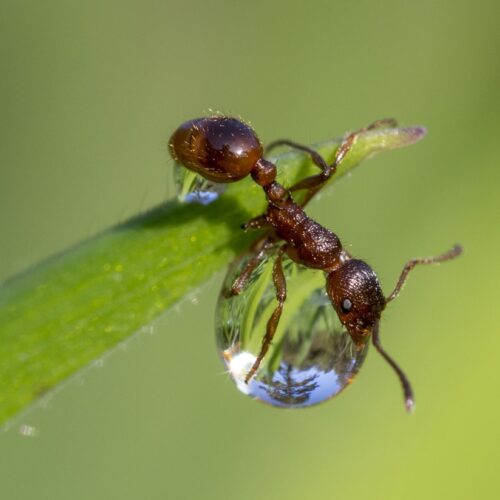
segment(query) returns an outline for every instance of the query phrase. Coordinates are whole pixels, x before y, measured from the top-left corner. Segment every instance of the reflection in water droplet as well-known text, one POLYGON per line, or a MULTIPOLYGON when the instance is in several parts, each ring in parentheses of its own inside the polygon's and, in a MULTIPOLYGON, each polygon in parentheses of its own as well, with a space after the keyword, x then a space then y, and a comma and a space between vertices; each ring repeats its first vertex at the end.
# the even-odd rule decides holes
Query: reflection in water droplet
POLYGON ((216 321, 217 345, 229 373, 240 391, 250 396, 275 406, 286 407, 304 407, 319 403, 336 395, 351 382, 363 363, 367 352, 367 346, 358 351, 340 322, 324 290, 325 281, 324 272, 309 270, 284 258, 284 269, 287 280, 287 298, 281 319, 272 344, 255 377, 247 384, 243 381, 259 352, 267 322, 276 304, 272 279, 273 258, 266 258, 254 272, 245 292, 237 296, 229 296, 228 291, 250 258, 248 253, 235 262, 228 272, 217 308, 216 321))
POLYGON ((215 201, 224 191, 227 185, 214 183, 209 181, 180 165, 176 164, 174 168, 174 179, 179 201, 186 203, 198 203, 203 205, 207 205, 215 201))

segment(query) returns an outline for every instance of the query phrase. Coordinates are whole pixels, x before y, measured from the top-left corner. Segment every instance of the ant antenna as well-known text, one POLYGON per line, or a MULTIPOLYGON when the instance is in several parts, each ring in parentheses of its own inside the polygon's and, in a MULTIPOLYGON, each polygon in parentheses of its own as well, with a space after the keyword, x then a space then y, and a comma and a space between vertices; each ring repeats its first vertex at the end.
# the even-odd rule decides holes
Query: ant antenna
POLYGON ((376 321, 372 334, 372 342, 376 349, 396 372, 401 382, 403 388, 406 410, 410 413, 414 411, 415 407, 414 395, 409 381, 406 375, 393 359, 388 355, 380 344, 379 331, 379 321, 376 321))
POLYGON ((428 257, 413 259, 406 263, 400 276, 395 288, 392 292, 386 299, 387 304, 398 296, 411 270, 416 266, 443 262, 454 258, 460 255, 463 250, 461 245, 456 244, 452 249, 440 255, 432 257, 428 257))

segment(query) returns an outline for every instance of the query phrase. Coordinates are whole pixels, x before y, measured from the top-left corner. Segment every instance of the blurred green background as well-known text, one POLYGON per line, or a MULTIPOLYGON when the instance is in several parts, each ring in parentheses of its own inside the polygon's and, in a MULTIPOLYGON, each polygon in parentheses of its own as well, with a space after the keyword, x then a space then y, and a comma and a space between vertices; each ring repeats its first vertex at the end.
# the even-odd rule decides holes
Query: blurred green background
POLYGON ((398 380, 381 358, 372 352, 353 387, 331 402, 303 411, 284 411, 252 402, 234 390, 215 354, 212 323, 221 274, 123 346, 65 384, 61 390, 13 421, 9 431, 0 435, 0 490, 4 499, 262 498, 411 499, 497 499, 500 495, 498 326, 499 177, 500 8, 497 1, 420 1, 206 2, 198 1, 2 2, 0 25, 1 78, 0 193, 0 280, 174 195, 166 139, 179 122, 217 110, 249 119, 265 142, 285 136, 306 143, 318 142, 386 116, 395 116, 404 124, 426 124, 430 133, 423 143, 372 159, 325 193, 308 211, 339 234, 351 252, 368 260, 378 272, 385 290, 390 291, 404 262, 411 257, 438 253, 461 241, 466 253, 460 260, 435 268, 420 268, 384 317, 383 336, 386 347, 409 373, 417 394, 417 412, 409 418, 404 412, 398 380))

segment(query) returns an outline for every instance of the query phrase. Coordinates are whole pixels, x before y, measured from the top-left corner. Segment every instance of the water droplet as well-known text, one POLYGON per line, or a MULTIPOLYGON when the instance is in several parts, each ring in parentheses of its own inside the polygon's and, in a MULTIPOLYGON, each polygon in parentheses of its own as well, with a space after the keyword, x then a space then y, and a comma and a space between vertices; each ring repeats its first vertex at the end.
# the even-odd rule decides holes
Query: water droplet
POLYGON ((50 392, 46 395, 42 396, 43 397, 39 400, 39 404, 41 408, 46 409, 48 408, 52 401, 53 395, 54 394, 50 392))
POLYGON ((153 325, 149 324, 150 325, 145 325, 141 327, 140 331, 142 332, 140 333, 152 335, 155 334, 155 328, 153 325))
POLYGON ((216 336, 218 349, 231 377, 240 391, 252 397, 275 406, 286 407, 303 407, 316 404, 335 396, 351 382, 359 370, 367 354, 367 347, 358 350, 340 322, 324 290, 325 277, 323 272, 310 270, 284 259, 284 270, 287 281, 287 298, 280 321, 272 343, 255 377, 245 384, 245 377, 259 353, 267 322, 276 304, 272 275, 273 257, 266 258, 255 270, 244 292, 236 296, 229 296, 228 292, 236 277, 240 275, 250 257, 247 253, 232 265, 226 277, 217 308, 216 336))
POLYGON ((32 426, 25 424, 24 424, 20 426, 19 431, 22 436, 29 437, 35 437, 38 433, 36 428, 32 426))
POLYGON ((218 184, 203 178, 195 173, 180 165, 176 164, 174 167, 174 179, 179 201, 186 203, 198 203, 203 205, 207 205, 213 202, 226 190, 226 184, 218 184))

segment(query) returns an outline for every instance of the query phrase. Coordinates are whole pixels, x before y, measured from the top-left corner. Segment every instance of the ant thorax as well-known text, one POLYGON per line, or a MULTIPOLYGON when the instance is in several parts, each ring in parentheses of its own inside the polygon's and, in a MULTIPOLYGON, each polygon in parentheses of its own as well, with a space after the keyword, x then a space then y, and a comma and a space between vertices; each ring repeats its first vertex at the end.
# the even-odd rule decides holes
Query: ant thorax
POLYGON ((273 228, 276 235, 287 243, 284 248, 286 253, 295 261, 311 268, 325 270, 336 269, 341 263, 342 247, 339 238, 333 233, 306 215, 303 209, 290 199, 281 206, 269 205, 265 216, 268 223, 273 228))

